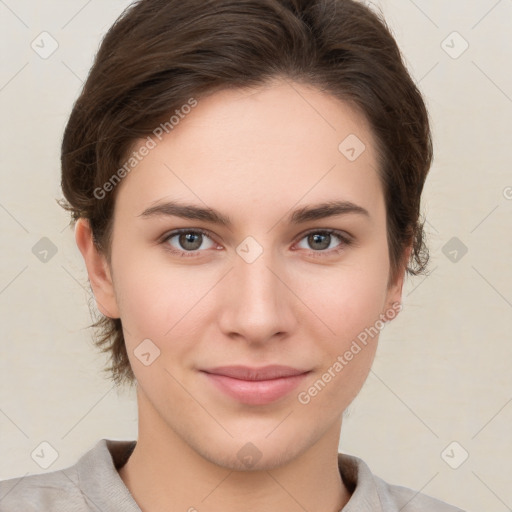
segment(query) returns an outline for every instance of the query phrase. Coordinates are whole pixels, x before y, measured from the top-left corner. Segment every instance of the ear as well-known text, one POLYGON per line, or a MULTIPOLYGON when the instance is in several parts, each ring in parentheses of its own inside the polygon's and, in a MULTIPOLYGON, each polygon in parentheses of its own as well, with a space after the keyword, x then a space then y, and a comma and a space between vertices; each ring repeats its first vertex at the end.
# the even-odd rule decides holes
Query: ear
POLYGON ((407 264, 409 261, 412 251, 412 246, 408 246, 404 251, 401 269, 398 273, 394 281, 389 283, 386 299, 385 307, 382 313, 386 320, 388 321, 393 319, 401 309, 403 286, 407 264), (400 304, 400 308, 398 308, 398 304, 400 304))
POLYGON ((98 250, 94 243, 91 228, 88 220, 80 217, 75 224, 75 240, 85 262, 90 282, 98 309, 103 315, 112 318, 120 318, 119 311, 115 296, 113 283, 108 263, 105 255, 98 250))

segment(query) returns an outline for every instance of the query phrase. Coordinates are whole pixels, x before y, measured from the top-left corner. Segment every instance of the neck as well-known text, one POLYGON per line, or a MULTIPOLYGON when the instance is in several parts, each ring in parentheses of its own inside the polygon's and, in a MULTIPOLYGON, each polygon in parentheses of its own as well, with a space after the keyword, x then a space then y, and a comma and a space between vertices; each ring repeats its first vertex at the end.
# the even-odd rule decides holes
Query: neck
POLYGON ((199 453, 165 423, 148 402, 139 399, 139 434, 137 444, 127 463, 119 471, 120 476, 143 512, 162 512, 170 510, 222 512, 240 511, 253 512, 264 510, 268 512, 297 509, 312 512, 339 512, 349 500, 350 494, 340 476, 337 456, 341 419, 314 444, 305 451, 292 458, 283 455, 284 464, 276 463, 272 468, 242 471, 209 459, 207 453, 199 453))

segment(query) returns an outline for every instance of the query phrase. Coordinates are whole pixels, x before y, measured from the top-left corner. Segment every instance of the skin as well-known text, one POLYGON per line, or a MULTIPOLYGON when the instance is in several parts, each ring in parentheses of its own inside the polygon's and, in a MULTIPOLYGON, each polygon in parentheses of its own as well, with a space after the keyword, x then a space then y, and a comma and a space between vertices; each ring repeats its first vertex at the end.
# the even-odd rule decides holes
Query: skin
POLYGON ((114 219, 111 266, 94 246, 87 221, 81 218, 75 227, 76 242, 84 258, 98 307, 104 315, 122 319, 129 358, 137 380, 139 431, 137 447, 119 474, 143 511, 196 510, 221 511, 339 511, 351 497, 338 471, 337 456, 343 412, 360 390, 369 373, 377 346, 377 335, 307 404, 301 404, 296 397, 319 379, 362 331, 384 317, 401 298, 404 271, 388 287, 389 267, 384 194, 378 177, 374 139, 365 118, 345 103, 313 87, 277 80, 256 89, 223 91, 203 99, 118 185, 114 219), (230 398, 211 386, 199 369, 232 364, 255 366, 282 364, 313 371, 301 386, 276 402, 264 405, 247 405, 230 398), (169 217, 141 218, 140 213, 155 203, 172 199, 216 209, 233 220, 231 228, 203 221, 169 217), (351 213, 294 225, 286 221, 292 209, 332 200, 348 200, 367 209, 369 216, 351 213), (163 237, 178 228, 203 228, 212 234, 197 241, 194 257, 181 257, 166 250, 166 246, 184 252, 193 245, 176 236, 164 242, 163 237), (366 150, 352 163, 337 148, 352 133, 365 143, 366 150), (151 339, 161 354, 147 367, 133 353, 144 339, 151 339), (264 252, 250 264, 236 250, 249 235, 255 239, 264 252), (334 234, 321 246, 306 235, 333 228, 350 235, 353 243, 347 245, 334 234), (261 458, 249 469, 236 454, 250 441, 257 449, 261 458))

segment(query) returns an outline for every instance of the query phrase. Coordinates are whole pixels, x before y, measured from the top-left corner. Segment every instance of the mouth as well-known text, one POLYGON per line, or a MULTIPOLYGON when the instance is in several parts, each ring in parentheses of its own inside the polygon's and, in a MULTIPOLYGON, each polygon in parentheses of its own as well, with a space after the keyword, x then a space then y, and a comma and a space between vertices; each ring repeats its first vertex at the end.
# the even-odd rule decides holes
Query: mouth
POLYGON ((259 368, 240 366, 227 366, 201 370, 208 380, 218 390, 239 402, 250 405, 262 405, 274 402, 287 395, 300 384, 311 371, 279 365, 272 365, 259 368))

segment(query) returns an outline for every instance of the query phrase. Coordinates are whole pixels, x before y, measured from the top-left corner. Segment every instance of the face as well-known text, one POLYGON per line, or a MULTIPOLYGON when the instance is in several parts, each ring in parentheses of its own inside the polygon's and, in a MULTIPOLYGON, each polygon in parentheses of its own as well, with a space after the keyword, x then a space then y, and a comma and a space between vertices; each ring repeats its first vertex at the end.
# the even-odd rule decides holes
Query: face
POLYGON ((388 288, 389 263, 384 196, 378 177, 374 139, 364 118, 346 104, 314 88, 277 81, 258 89, 219 92, 201 101, 156 145, 118 185, 112 239, 112 295, 96 295, 109 314, 122 318, 128 354, 138 385, 139 408, 152 418, 151 430, 157 438, 171 431, 205 459, 230 468, 242 468, 247 451, 257 467, 269 469, 303 453, 330 435, 337 445, 342 414, 359 391, 370 370, 385 315, 396 315, 403 275, 388 288), (235 364, 260 369, 268 365, 284 365, 305 373, 294 377, 248 382, 204 371, 235 364), (187 219, 175 204, 215 211, 224 223, 203 214, 187 219), (314 214, 309 211, 333 202, 346 203, 332 215, 324 209, 314 214))

